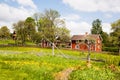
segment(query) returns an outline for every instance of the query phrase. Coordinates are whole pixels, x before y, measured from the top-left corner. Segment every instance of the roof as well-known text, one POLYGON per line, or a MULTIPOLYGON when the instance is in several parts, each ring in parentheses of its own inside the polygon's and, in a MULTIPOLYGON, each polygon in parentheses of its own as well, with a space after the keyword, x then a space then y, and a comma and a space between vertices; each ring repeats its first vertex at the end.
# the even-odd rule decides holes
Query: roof
POLYGON ((72 40, 83 40, 87 39, 92 40, 97 40, 95 39, 100 38, 102 41, 102 38, 99 33, 98 35, 96 34, 91 34, 89 35, 73 35, 71 39, 72 40))

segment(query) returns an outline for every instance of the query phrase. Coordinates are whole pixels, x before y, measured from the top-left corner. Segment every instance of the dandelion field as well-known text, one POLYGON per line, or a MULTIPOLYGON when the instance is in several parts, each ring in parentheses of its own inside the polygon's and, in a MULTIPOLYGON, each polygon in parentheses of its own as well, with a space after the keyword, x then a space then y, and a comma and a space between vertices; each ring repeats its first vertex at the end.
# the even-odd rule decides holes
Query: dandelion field
MULTIPOLYGON (((64 55, 62 54, 57 50, 55 50, 55 54, 56 55, 52 56, 52 50, 50 49, 37 48, 27 47, 1 47, 0 50, 0 80, 56 80, 55 77, 58 76, 58 72, 60 77, 61 74, 62 76, 62 72, 60 75, 59 71, 60 72, 68 68, 77 68, 73 71, 72 71, 68 78, 68 80, 120 80, 119 75, 120 77, 120 66, 119 64, 120 60, 120 56, 116 56, 104 54, 100 54, 94 53, 91 54, 91 58, 100 59, 102 59, 106 61, 104 62, 99 62, 91 61, 92 66, 89 69, 86 65, 86 60, 82 59, 86 57, 87 53, 83 53, 79 51, 66 50, 62 50, 60 51, 64 53, 64 55), (68 57, 65 57, 66 56, 68 57)), ((64 74, 63 76, 65 76, 64 74)))

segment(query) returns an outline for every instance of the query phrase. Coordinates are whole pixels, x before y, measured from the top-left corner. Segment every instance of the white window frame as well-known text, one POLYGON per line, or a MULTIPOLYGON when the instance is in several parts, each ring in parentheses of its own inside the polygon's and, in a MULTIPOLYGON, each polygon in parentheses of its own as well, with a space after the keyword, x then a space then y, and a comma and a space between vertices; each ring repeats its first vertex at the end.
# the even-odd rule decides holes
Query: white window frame
POLYGON ((79 49, 81 47, 77 44, 75 47, 75 49, 79 49))

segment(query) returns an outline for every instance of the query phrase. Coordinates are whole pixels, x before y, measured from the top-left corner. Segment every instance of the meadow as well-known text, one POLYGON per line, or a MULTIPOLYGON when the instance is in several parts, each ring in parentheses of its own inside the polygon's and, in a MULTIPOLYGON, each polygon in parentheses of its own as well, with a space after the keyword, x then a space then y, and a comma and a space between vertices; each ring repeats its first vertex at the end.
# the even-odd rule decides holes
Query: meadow
MULTIPOLYGON (((120 80, 120 56, 110 55, 102 53, 98 53, 92 52, 91 55, 91 59, 102 60, 105 62, 97 61, 91 61, 91 67, 87 67, 86 64, 86 60, 87 52, 83 52, 70 50, 55 50, 55 54, 53 57, 52 52, 52 50, 50 49, 30 47, 0 47, 0 80, 57 80, 56 77, 67 76, 59 72, 61 72, 67 69, 73 69, 73 70, 69 75, 67 78, 69 79, 67 80, 120 80)), ((63 79, 58 79, 61 80, 63 79)))

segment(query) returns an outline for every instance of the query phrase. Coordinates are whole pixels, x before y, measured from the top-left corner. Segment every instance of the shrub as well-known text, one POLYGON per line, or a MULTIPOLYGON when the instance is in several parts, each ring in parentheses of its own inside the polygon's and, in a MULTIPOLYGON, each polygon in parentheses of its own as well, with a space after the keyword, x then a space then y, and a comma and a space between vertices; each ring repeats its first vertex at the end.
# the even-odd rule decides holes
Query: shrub
POLYGON ((103 47, 102 49, 103 51, 114 52, 118 52, 119 51, 118 47, 103 47))

